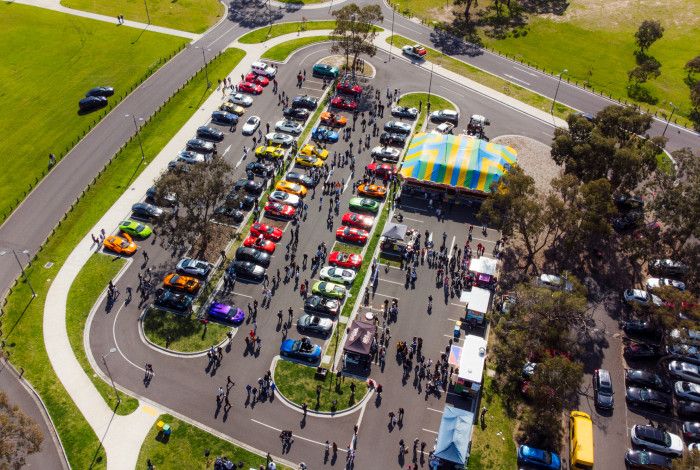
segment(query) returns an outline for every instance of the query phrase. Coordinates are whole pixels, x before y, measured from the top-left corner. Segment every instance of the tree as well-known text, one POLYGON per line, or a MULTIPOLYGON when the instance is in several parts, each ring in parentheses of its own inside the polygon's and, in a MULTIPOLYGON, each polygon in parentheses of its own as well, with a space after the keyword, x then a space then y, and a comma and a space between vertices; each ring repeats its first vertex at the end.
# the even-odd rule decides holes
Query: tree
POLYGON ((628 77, 629 81, 639 84, 647 81, 651 78, 657 78, 661 74, 660 70, 661 64, 656 58, 644 54, 638 55, 638 65, 628 73, 628 77))
POLYGON ((637 32, 635 34, 635 39, 640 52, 645 53, 653 43, 660 39, 663 35, 664 29, 658 20, 644 20, 640 25, 637 32))
POLYGON ((378 31, 374 24, 383 21, 380 5, 368 5, 361 7, 355 4, 350 4, 340 9, 333 11, 333 15, 336 19, 336 27, 332 33, 335 37, 332 47, 332 52, 336 53, 341 52, 346 56, 346 66, 350 66, 354 75, 359 56, 364 54, 373 57, 376 53, 376 47, 373 43, 378 31), (352 55, 352 63, 348 60, 352 55))
POLYGON ((232 185, 231 175, 233 168, 222 158, 214 158, 203 163, 184 166, 184 170, 167 172, 156 184, 156 193, 160 195, 174 193, 177 197, 178 210, 164 213, 167 214, 156 223, 159 234, 175 246, 189 246, 198 240, 200 249, 199 255, 203 254, 210 240, 209 220, 215 208, 226 196, 232 185))
POLYGON ((531 379, 528 393, 537 409, 561 412, 565 405, 573 403, 576 398, 579 385, 583 377, 583 367, 581 363, 576 363, 564 356, 558 355, 548 357, 539 363, 531 379))
POLYGON ((39 451, 43 439, 43 435, 38 425, 18 407, 10 404, 5 393, 0 390, 0 468, 19 469, 25 465, 27 456, 39 451))
POLYGON ((700 73, 700 54, 687 62, 684 67, 692 84, 695 83, 694 74, 700 73))
POLYGON ((478 0, 454 0, 454 5, 459 6, 464 5, 463 15, 465 24, 468 27, 471 20, 471 7, 478 7, 478 0))

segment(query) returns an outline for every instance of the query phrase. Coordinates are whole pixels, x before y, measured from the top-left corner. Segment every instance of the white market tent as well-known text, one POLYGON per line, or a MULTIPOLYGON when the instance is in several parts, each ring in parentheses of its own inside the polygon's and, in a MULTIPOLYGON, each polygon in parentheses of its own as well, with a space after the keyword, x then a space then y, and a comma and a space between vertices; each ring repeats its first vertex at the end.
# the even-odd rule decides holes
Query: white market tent
POLYGON ((475 258, 470 261, 469 267, 469 271, 480 274, 484 274, 492 276, 496 276, 497 265, 498 261, 495 259, 483 256, 475 258))
POLYGON ((482 315, 482 316, 486 314, 490 304, 491 298, 491 291, 489 290, 477 287, 472 287, 471 291, 462 291, 460 298, 460 302, 466 302, 468 310, 482 315))
POLYGON ((482 381, 485 362, 487 341, 483 338, 475 335, 466 335, 462 348, 459 365, 459 378, 472 383, 472 388, 478 389, 482 381), (478 384, 476 388, 473 384, 478 384))

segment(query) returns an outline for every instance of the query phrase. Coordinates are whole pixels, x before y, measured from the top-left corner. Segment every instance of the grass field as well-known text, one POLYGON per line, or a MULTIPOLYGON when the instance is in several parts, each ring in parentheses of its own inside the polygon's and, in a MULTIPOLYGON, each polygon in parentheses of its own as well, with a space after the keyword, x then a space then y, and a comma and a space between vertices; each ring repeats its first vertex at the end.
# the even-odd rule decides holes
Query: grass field
MULTIPOLYGON (((428 93, 410 93, 403 96, 399 99, 398 104, 402 106, 418 108, 420 113, 415 126, 415 132, 420 132, 427 116, 426 109, 427 111, 428 93), (425 106, 426 110, 423 109, 425 106)), ((449 101, 439 96, 432 94, 430 98, 431 110, 448 109, 455 109, 455 106, 449 101)))
POLYGON ((0 154, 4 156, 2 172, 0 176, 0 221, 8 215, 8 211, 24 198, 24 192, 48 171, 48 153, 54 153, 58 157, 82 137, 90 124, 101 116, 101 112, 77 115, 78 102, 91 87, 101 85, 113 85, 116 92, 109 100, 114 104, 122 97, 148 72, 162 65, 162 61, 187 42, 180 38, 126 28, 118 28, 114 25, 19 4, 3 2, 0 6, 0 80, 3 84, 0 99, 0 128, 9 130, 0 142, 0 154))
MULTIPOLYGON (((118 154, 56 230, 25 272, 38 295, 34 299, 26 282, 22 278, 8 295, 3 318, 5 350, 15 367, 24 369, 26 378, 37 391, 45 403, 58 431, 72 468, 105 468, 104 454, 99 448, 98 438, 68 395, 51 367, 44 345, 42 319, 48 288, 71 251, 129 185, 131 181, 143 168, 138 142, 134 139, 118 154), (124 171, 125 167, 135 171, 124 171), (54 263, 45 268, 47 262, 54 263)), ((202 71, 163 107, 161 111, 141 128, 141 133, 148 163, 159 152, 215 89, 206 90, 206 79, 202 71)), ((223 76, 231 71, 244 55, 240 49, 230 49, 210 63, 208 71, 216 76, 223 76)))
MULTIPOLYGON (((66 307, 66 319, 68 335, 71 346, 81 366, 107 404, 113 410, 117 405, 117 399, 112 387, 97 375, 88 361, 84 347, 83 339, 87 317, 98 298, 107 287, 109 281, 114 278, 125 263, 124 258, 94 254, 81 270, 71 286, 66 307)), ((138 408, 138 400, 121 393, 121 401, 116 409, 117 414, 126 415, 138 408)))
POLYGON ((221 324, 211 322, 205 325, 193 317, 186 317, 163 311, 150 309, 143 320, 144 333, 149 340, 158 345, 178 352, 200 352, 218 344, 224 340, 230 328, 221 324), (170 340, 168 344, 168 336, 170 340))
POLYGON ((225 10, 223 4, 216 0, 146 0, 142 1, 138 0, 61 0, 62 5, 79 10, 88 11, 109 16, 124 15, 125 19, 144 23, 148 22, 149 15, 152 24, 169 28, 196 33, 202 33, 221 18, 225 10), (148 16, 146 10, 146 3, 148 10, 148 16))
MULTIPOLYGON (((256 469, 267 462, 265 457, 250 452, 169 415, 161 415, 158 419, 171 426, 172 432, 168 440, 162 439, 155 424, 146 437, 140 451, 136 469, 146 469, 148 458, 156 469, 174 469, 203 470, 213 468, 213 461, 220 456, 226 456, 236 464, 243 461, 243 466, 237 468, 256 469), (208 458, 204 456, 205 449, 210 451, 208 458)), ((292 470, 285 466, 277 464, 277 468, 281 470, 292 470)))
POLYGON ((315 377, 316 368, 284 360, 279 360, 276 365, 274 373, 274 380, 279 392, 289 400, 300 406, 306 401, 309 410, 320 411, 341 411, 352 406, 362 399, 367 394, 367 383, 347 376, 337 386, 335 382, 335 375, 329 373, 323 380, 315 377), (350 384, 355 383, 355 397, 351 396, 350 384), (321 394, 317 402, 317 385, 321 385, 321 394), (333 410, 333 400, 335 400, 337 409, 333 410))
POLYGON ((298 38, 273 46, 262 54, 261 58, 272 60, 279 62, 283 62, 294 52, 298 49, 308 45, 322 42, 330 40, 330 36, 312 36, 310 37, 298 38))
POLYGON ((326 21, 308 21, 304 23, 298 22, 280 23, 267 27, 256 29, 242 36, 237 40, 241 43, 248 44, 261 43, 267 40, 287 34, 303 31, 318 30, 331 30, 335 29, 335 20, 328 20, 326 21))

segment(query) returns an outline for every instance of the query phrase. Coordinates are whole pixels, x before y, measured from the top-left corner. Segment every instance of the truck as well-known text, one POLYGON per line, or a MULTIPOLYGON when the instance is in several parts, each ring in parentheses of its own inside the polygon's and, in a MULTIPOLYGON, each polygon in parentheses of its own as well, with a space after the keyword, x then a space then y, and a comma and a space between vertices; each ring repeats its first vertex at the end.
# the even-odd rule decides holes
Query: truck
POLYGON ((405 54, 416 59, 423 60, 427 54, 427 50, 422 46, 417 44, 413 45, 409 45, 403 46, 402 51, 405 54))
POLYGON ((491 124, 484 116, 475 114, 471 116, 467 128, 467 135, 475 136, 481 139, 488 140, 485 136, 485 127, 491 124))

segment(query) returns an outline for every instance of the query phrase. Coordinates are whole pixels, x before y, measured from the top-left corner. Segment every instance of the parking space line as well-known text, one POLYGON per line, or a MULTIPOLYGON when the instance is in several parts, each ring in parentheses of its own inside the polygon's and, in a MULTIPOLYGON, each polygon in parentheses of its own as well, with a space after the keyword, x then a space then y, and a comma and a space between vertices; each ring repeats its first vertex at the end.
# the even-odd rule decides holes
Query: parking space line
POLYGON ((384 279, 380 278, 379 281, 381 282, 385 282, 394 284, 398 285, 403 286, 406 284, 404 283, 398 282, 384 279))
MULTIPOLYGON (((308 442, 316 444, 320 446, 324 446, 325 448, 325 444, 299 435, 295 433, 293 436, 294 438, 298 438, 308 442)), ((251 421, 273 430, 277 432, 281 432, 282 430, 275 427, 259 421, 251 418, 251 421)), ((343 452, 347 451, 339 446, 338 450, 343 452)))
POLYGON ((236 295, 252 299, 255 299, 252 296, 236 292, 232 292, 232 293, 234 296, 236 295))
POLYGON ((450 260, 452 257, 453 250, 455 243, 456 239, 456 235, 455 237, 454 235, 448 253, 450 253, 450 260))
POLYGON ((422 428, 422 430, 427 432, 430 433, 437 435, 438 433, 438 432, 424 428, 422 428))
POLYGON ((402 205, 401 208, 406 208, 414 210, 420 212, 425 212, 427 213, 430 212, 422 208, 411 206, 406 205, 402 205))
POLYGON ((315 91, 322 91, 315 88, 307 87, 305 86, 300 87, 303 89, 315 91))
POLYGON ((424 221, 407 217, 403 216, 404 220, 414 221, 415 222, 420 223, 424 223, 424 221))
POLYGON ((454 303, 450 303, 450 305, 461 307, 465 307, 467 305, 465 304, 460 304, 454 303))
POLYGON ((378 293, 373 294, 376 295, 389 298, 395 298, 395 296, 390 295, 386 295, 381 293, 376 292, 378 293))
POLYGON ((426 407, 427 409, 428 410, 442 414, 445 413, 441 410, 439 410, 428 407, 426 407))

